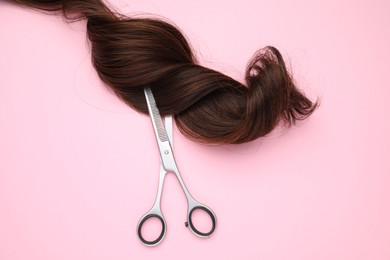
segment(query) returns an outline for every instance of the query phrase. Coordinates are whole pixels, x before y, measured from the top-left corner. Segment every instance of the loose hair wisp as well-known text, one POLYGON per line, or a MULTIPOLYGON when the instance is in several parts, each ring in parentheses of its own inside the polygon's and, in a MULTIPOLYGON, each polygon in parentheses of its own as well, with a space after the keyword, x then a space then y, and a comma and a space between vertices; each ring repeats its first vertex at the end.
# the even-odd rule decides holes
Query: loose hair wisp
POLYGON ((281 122, 291 125, 309 116, 317 106, 298 90, 287 70, 283 58, 276 48, 269 46, 257 52, 248 64, 246 70, 245 85, 217 71, 199 65, 196 60, 189 44, 178 28, 162 20, 151 18, 133 18, 114 12, 101 0, 10 0, 16 3, 41 10, 57 13, 61 12, 68 21, 87 19, 87 32, 91 45, 92 62, 102 80, 127 104, 141 113, 148 113, 142 87, 149 85, 152 89, 161 115, 173 114, 181 132, 190 139, 205 143, 240 143, 247 142, 268 134, 281 122))

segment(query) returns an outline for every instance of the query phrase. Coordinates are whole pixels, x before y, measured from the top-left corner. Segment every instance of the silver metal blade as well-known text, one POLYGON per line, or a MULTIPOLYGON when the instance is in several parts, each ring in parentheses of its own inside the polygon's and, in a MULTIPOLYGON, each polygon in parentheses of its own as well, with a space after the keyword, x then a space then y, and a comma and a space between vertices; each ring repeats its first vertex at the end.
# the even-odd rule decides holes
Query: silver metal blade
POLYGON ((168 135, 171 146, 173 149, 173 120, 171 115, 169 115, 165 117, 165 121, 164 122, 166 131, 168 135))
POLYGON ((144 86, 144 91, 147 102, 149 113, 151 117, 153 123, 154 129, 160 141, 163 142, 168 141, 168 138, 166 130, 165 130, 163 122, 155 101, 151 88, 149 86, 145 87, 144 86))

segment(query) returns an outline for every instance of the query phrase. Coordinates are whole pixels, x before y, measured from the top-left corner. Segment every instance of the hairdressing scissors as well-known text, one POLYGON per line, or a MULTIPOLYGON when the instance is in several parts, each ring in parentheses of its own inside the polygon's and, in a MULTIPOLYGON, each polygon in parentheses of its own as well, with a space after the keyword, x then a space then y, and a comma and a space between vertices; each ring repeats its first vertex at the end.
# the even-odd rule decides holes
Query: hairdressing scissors
POLYGON ((165 119, 165 128, 150 87, 145 87, 144 91, 147 102, 148 109, 152 122, 156 139, 159 149, 161 159, 160 162, 160 175, 157 195, 153 206, 139 221, 137 228, 138 237, 142 243, 148 246, 154 246, 160 243, 165 236, 166 232, 166 222, 161 210, 160 205, 163 185, 166 173, 171 172, 175 174, 185 194, 188 203, 187 220, 184 224, 196 235, 204 238, 209 237, 214 233, 216 226, 216 217, 213 211, 208 207, 198 202, 191 196, 182 179, 175 161, 172 149, 172 116, 167 116, 165 119), (152 241, 149 241, 144 238, 142 234, 142 226, 149 218, 156 218, 161 222, 162 226, 161 232, 158 238, 152 241), (195 226, 192 217, 195 210, 201 210, 205 212, 210 216, 212 223, 211 229, 207 232, 200 232, 195 226))

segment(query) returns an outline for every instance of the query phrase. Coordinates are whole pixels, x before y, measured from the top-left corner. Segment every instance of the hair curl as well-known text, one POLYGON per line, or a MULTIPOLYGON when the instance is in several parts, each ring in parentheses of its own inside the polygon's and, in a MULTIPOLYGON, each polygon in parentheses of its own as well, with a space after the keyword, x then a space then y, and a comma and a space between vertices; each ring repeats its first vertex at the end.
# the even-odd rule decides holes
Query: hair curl
POLYGON ((198 64, 188 42, 178 28, 160 19, 144 18, 131 18, 113 11, 101 0, 10 0, 16 3, 37 9, 56 13, 61 12, 68 21, 87 20, 87 33, 91 44, 92 62, 102 80, 127 104, 141 113, 148 113, 142 87, 149 85, 152 89, 161 115, 173 114, 181 132, 190 139, 205 143, 244 143, 268 134, 281 122, 291 125, 308 117, 317 108, 317 102, 310 101, 295 85, 287 70, 282 56, 276 48, 268 46, 257 52, 247 65, 245 78, 246 86, 226 75, 198 64))

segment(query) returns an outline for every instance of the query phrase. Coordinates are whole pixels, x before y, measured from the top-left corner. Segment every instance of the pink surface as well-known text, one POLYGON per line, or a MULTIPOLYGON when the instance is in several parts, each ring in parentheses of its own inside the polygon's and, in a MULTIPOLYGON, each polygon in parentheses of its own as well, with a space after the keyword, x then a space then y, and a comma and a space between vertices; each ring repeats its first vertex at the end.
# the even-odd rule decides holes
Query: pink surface
POLYGON ((0 260, 125 259, 317 259, 347 260, 370 259, 382 260, 390 259, 390 137, 390 105, 389 50, 390 2, 383 1, 282 1, 185 1, 163 0, 133 1, 118 0, 114 3, 123 13, 132 14, 148 12, 163 16, 173 21, 186 32, 204 65, 219 69, 241 81, 246 63, 255 50, 266 45, 276 45, 290 62, 297 83, 311 96, 321 98, 321 107, 310 119, 300 126, 245 145, 216 147, 196 144, 186 139, 175 129, 174 138, 176 157, 184 179, 193 195, 214 209, 219 220, 216 234, 208 239, 198 239, 185 227, 186 201, 174 176, 167 177, 162 203, 168 226, 167 237, 157 248, 144 247, 138 240, 135 231, 138 220, 151 206, 156 193, 159 162, 150 119, 126 107, 100 82, 91 66, 83 22, 68 25, 58 18, 0 2, 0 121, 0 260))

